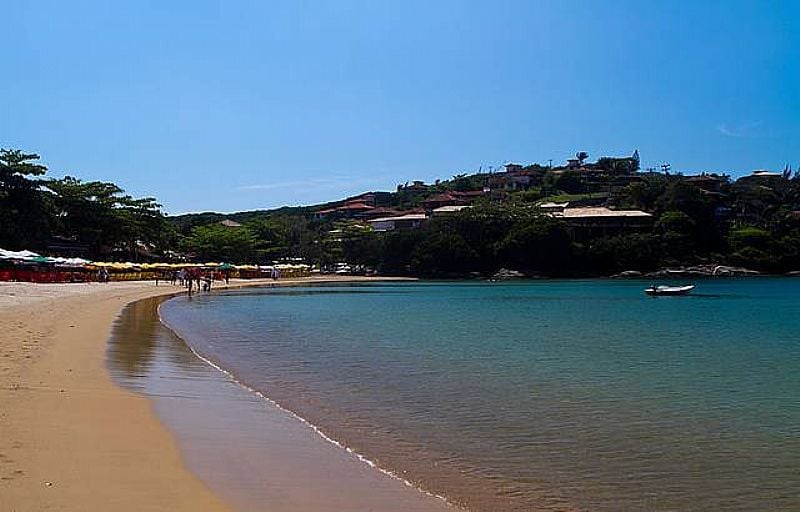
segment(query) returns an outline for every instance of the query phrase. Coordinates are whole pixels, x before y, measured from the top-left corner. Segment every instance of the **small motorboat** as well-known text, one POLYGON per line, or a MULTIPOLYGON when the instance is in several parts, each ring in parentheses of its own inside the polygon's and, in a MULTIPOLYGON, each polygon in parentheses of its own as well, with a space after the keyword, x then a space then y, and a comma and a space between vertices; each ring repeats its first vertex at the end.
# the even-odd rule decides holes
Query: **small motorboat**
POLYGON ((645 289, 645 294, 653 296, 667 296, 688 295, 695 287, 695 285, 673 286, 657 285, 653 285, 645 289))

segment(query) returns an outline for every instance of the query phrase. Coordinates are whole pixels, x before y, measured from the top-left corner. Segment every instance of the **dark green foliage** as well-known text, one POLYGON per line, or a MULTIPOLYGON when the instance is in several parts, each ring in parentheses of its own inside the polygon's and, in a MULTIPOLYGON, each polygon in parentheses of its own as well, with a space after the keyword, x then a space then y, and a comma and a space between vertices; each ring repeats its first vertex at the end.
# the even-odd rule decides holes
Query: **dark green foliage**
POLYGON ((14 249, 28 249, 47 250, 49 239, 56 236, 72 241, 86 251, 80 255, 96 258, 114 258, 136 260, 160 255, 175 244, 175 231, 160 211, 160 205, 152 198, 133 198, 113 183, 95 182, 83 182, 70 176, 60 179, 42 179, 47 167, 34 162, 40 157, 17 150, 0 150, 0 247, 14 249))
POLYGON ((523 168, 524 173, 460 174, 431 185, 417 183, 400 186, 396 192, 374 192, 376 206, 389 206, 406 211, 441 192, 481 191, 488 185, 499 187, 488 194, 463 194, 458 197, 473 207, 448 216, 427 219, 419 229, 373 233, 365 222, 339 215, 318 219, 313 213, 343 205, 345 200, 310 207, 241 212, 232 214, 204 213, 165 218, 154 198, 132 198, 115 184, 97 181, 85 182, 75 178, 45 179, 46 168, 38 162, 38 155, 15 150, 0 150, 0 248, 44 250, 55 236, 86 247, 86 257, 138 260, 160 258, 180 248, 199 260, 264 263, 295 257, 326 267, 342 262, 387 274, 438 277, 461 276, 478 272, 488 275, 503 267, 551 276, 605 275, 625 270, 651 271, 660 267, 709 262, 740 265, 770 272, 800 271, 800 179, 787 167, 781 176, 748 176, 732 182, 724 175, 703 175, 690 179, 675 174, 637 173, 637 158, 602 158, 579 169, 549 168, 534 164, 523 168), (645 210, 653 215, 653 228, 644 232, 619 231, 625 227, 576 233, 576 226, 538 212, 536 201, 570 202, 570 206, 595 206, 645 210), (511 185, 508 177, 527 176, 528 181, 511 185), (220 225, 226 219, 243 224, 239 228, 220 225))
POLYGON ((31 178, 41 176, 47 171, 46 167, 34 162, 40 158, 35 154, 27 154, 17 150, 4 150, 0 151, 0 247, 10 249, 39 248, 50 230, 49 224, 52 219, 47 195, 40 190, 42 182, 31 178))
POLYGON ((537 273, 552 275, 570 275, 573 261, 574 248, 569 235, 564 226, 558 221, 542 216, 528 219, 515 223, 511 228, 508 233, 497 246, 497 254, 501 263, 512 268, 522 269, 537 273))
POLYGON ((481 205, 462 211, 455 215, 431 220, 424 229, 425 234, 439 232, 455 233, 459 235, 464 241, 478 256, 478 261, 471 270, 491 271, 495 269, 495 257, 496 245, 505 237, 509 230, 515 223, 522 222, 532 217, 532 211, 527 208, 516 208, 509 206, 500 207, 496 205, 481 205))
POLYGON ((554 182, 553 186, 557 189, 567 194, 581 194, 587 192, 586 183, 579 171, 564 171, 554 182))
POLYGON ((190 253, 198 260, 204 262, 251 263, 256 255, 256 238, 248 227, 227 227, 220 224, 210 224, 205 226, 198 226, 193 228, 189 236, 183 240, 183 250, 190 253))
POLYGON ((159 204, 152 198, 136 199, 124 194, 123 190, 113 183, 97 182, 85 182, 69 176, 62 179, 46 181, 46 188, 53 192, 52 201, 55 214, 55 231, 76 239, 89 246, 90 252, 97 255, 108 254, 116 251, 128 259, 137 260, 140 250, 159 253, 169 248, 174 240, 174 230, 161 213, 159 204), (145 242, 149 247, 139 246, 145 242))
POLYGON ((652 211, 656 209, 656 204, 666 188, 668 181, 666 177, 662 175, 648 175, 641 180, 624 187, 617 195, 615 199, 616 205, 622 208, 638 209, 648 211, 652 211))
POLYGON ((766 249, 771 240, 771 235, 769 231, 757 227, 747 226, 731 231, 729 238, 731 247, 734 251, 749 247, 756 248, 762 250, 766 249))
POLYGON ((661 250, 661 243, 658 237, 651 234, 635 234, 597 239, 590 244, 584 263, 592 273, 601 275, 629 270, 650 271, 655 270, 663 260, 663 254, 661 250))
POLYGON ((344 233, 342 240, 342 253, 343 261, 359 266, 368 267, 373 269, 378 267, 381 261, 381 243, 378 235, 370 230, 358 230, 350 233, 344 233))
POLYGON ((428 234, 416 246, 411 255, 411 269, 414 274, 424 276, 435 277, 462 276, 467 273, 477 270, 479 263, 479 256, 459 234, 442 231, 436 231, 428 234))
POLYGON ((541 188, 530 188, 530 189, 523 191, 517 193, 512 196, 512 201, 518 203, 526 203, 533 204, 541 200, 543 196, 541 188))
POLYGON ((593 166, 593 168, 606 171, 613 174, 635 174, 639 169, 639 161, 632 157, 624 158, 602 157, 593 166))
POLYGON ((412 271, 411 264, 413 252, 422 238, 421 232, 415 230, 388 232, 380 235, 381 242, 380 249, 380 262, 378 266, 378 271, 383 274, 390 275, 411 275, 412 271))

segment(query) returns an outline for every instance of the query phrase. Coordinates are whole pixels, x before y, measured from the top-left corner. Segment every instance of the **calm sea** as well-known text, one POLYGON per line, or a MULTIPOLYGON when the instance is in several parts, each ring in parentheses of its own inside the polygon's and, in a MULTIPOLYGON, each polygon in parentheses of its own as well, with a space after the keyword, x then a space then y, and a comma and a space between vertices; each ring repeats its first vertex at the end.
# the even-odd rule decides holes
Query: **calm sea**
POLYGON ((327 435, 421 487, 473 510, 709 511, 800 510, 800 279, 762 278, 699 281, 694 296, 649 298, 643 294, 646 282, 605 280, 496 283, 406 283, 251 289, 172 299, 161 306, 162 317, 199 353, 234 374, 238 379, 314 424, 327 435))

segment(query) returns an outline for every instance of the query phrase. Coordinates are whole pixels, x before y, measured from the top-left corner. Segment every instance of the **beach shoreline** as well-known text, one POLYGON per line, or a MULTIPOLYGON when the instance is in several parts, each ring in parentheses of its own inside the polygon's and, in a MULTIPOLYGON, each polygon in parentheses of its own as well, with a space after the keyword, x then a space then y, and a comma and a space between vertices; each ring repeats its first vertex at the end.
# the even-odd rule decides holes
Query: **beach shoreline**
MULTIPOLYGON (((145 298, 184 293, 180 287, 167 285, 156 286, 153 282, 59 284, 3 283, 0 287, 0 495, 5 506, 12 511, 55 510, 97 511, 184 510, 230 510, 229 506, 216 496, 185 465, 173 434, 160 422, 149 399, 115 384, 106 366, 107 344, 113 325, 126 305, 145 298)), ((227 288, 276 284, 280 286, 326 282, 369 282, 383 279, 342 276, 330 278, 303 278, 275 282, 271 280, 235 281, 227 288)))

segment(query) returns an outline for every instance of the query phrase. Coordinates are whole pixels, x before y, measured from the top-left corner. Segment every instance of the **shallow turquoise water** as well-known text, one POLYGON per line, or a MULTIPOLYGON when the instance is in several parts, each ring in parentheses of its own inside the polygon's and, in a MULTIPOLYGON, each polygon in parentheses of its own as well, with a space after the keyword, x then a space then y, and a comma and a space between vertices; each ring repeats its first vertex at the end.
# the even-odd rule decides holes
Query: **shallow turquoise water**
POLYGON ((646 282, 601 280, 498 283, 408 283, 256 289, 173 299, 162 305, 162 317, 200 353, 235 373, 240 380, 321 427, 329 435, 418 484, 476 510, 800 510, 800 280, 763 278, 699 281, 695 296, 650 298, 643 294, 646 282))

